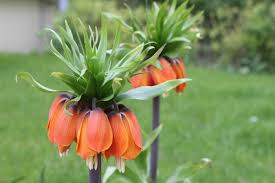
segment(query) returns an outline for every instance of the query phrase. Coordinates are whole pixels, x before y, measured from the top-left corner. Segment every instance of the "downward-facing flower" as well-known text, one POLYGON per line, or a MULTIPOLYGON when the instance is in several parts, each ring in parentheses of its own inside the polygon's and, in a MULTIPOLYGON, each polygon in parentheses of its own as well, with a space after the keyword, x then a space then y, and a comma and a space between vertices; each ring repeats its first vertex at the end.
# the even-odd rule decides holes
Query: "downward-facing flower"
POLYGON ((148 68, 145 68, 141 70, 141 72, 131 78, 130 77, 130 81, 131 83, 133 88, 135 88, 143 86, 152 86, 154 85, 154 81, 153 81, 152 77, 148 68))
POLYGON ((113 139, 113 135, 111 127, 107 116, 102 109, 98 108, 95 109, 87 112, 83 114, 82 119, 83 120, 78 130, 77 147, 77 152, 80 156, 83 159, 87 161, 87 165, 88 165, 90 169, 97 169, 97 155, 100 154, 104 154, 107 149, 111 146, 113 139))
MULTIPOLYGON (((184 65, 183 60, 179 59, 181 58, 177 58, 172 60, 171 59, 171 64, 173 69, 176 74, 176 78, 179 79, 186 78, 185 66, 184 65)), ((183 92, 183 91, 187 84, 185 83, 183 83, 179 85, 176 88, 176 92, 178 93, 183 92)))
POLYGON ((76 138, 76 131, 75 133, 76 124, 75 122, 78 116, 75 106, 72 106, 69 110, 72 114, 70 115, 65 112, 65 107, 64 109, 65 102, 69 100, 71 98, 67 95, 64 94, 62 95, 57 96, 53 103, 49 113, 48 127, 48 137, 51 143, 57 144, 59 150, 60 156, 62 156, 67 153, 70 146, 76 138))
POLYGON ((111 145, 112 144, 113 136, 110 124, 107 116, 102 109, 98 108, 95 109, 89 112, 87 128, 88 147, 99 153, 105 152, 111 145))
POLYGON ((128 109, 124 107, 123 107, 121 111, 119 112, 112 112, 109 114, 109 118, 113 133, 113 142, 110 148, 106 153, 106 157, 113 156, 116 158, 116 165, 118 169, 121 173, 125 171, 125 160, 132 160, 136 158, 141 151, 142 149, 142 138, 140 128, 136 117, 133 112, 128 109))
POLYGON ((163 83, 163 82, 176 79, 176 75, 171 65, 167 59, 163 57, 162 56, 159 60, 160 66, 161 68, 159 69, 152 65, 150 66, 148 66, 150 73, 154 82, 154 85, 157 85, 163 83))
POLYGON ((76 146, 77 154, 84 160, 86 160, 86 164, 90 170, 95 169, 97 169, 98 165, 97 152, 89 148, 88 145, 87 131, 88 121, 89 116, 85 114, 82 116, 83 121, 82 121, 80 126, 79 127, 77 137, 77 148, 76 146))
MULTIPOLYGON (((151 65, 147 67, 148 68, 143 69, 140 74, 137 75, 130 79, 133 88, 136 88, 144 86, 148 86, 157 85, 162 83, 168 81, 176 79, 182 79, 186 78, 185 67, 183 62, 184 61, 179 58, 171 59, 167 57, 163 57, 159 58, 160 68, 155 67, 157 66, 151 65), (148 85, 148 82, 143 82, 146 78, 150 78, 151 81, 148 85), (142 72, 142 71, 147 71, 146 73, 142 72)), ((183 84, 178 85, 175 89, 177 93, 183 92, 184 88, 186 87, 186 83, 181 83, 183 84)))

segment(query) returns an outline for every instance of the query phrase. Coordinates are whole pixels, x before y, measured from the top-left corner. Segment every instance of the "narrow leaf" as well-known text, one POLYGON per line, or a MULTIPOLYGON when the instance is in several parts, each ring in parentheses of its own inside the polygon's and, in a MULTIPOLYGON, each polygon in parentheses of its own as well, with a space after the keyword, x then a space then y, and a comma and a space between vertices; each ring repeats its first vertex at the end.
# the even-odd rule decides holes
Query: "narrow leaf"
POLYGON ((121 94, 116 97, 116 101, 119 101, 127 99, 142 100, 150 99, 151 98, 162 95, 164 93, 174 88, 180 84, 184 83, 191 80, 186 78, 187 79, 180 79, 167 81, 161 84, 153 86, 146 86, 133 89, 121 94))
POLYGON ((163 128, 163 124, 161 124, 149 134, 145 143, 143 147, 143 151, 146 151, 152 144, 159 135, 161 132, 163 128))
POLYGON ((30 84, 37 89, 43 92, 55 93, 66 92, 74 94, 73 93, 72 91, 58 90, 52 89, 45 86, 41 84, 34 79, 30 73, 26 72, 19 72, 21 73, 17 73, 16 77, 16 81, 17 83, 19 78, 20 79, 24 80, 28 83, 30 84))
POLYGON ((103 176, 103 183, 107 183, 107 182, 112 175, 116 172, 116 167, 110 166, 108 166, 105 171, 104 175, 103 176))
POLYGON ((86 82, 84 79, 76 77, 77 76, 74 76, 59 72, 54 72, 50 75, 60 80, 70 87, 72 89, 78 94, 83 94, 85 91, 87 83, 86 82))
POLYGON ((102 16, 101 34, 100 41, 98 49, 99 60, 101 62, 105 62, 107 47, 107 25, 105 17, 102 16))
POLYGON ((114 15, 110 13, 104 12, 103 14, 106 18, 117 21, 118 22, 128 31, 132 31, 134 29, 126 23, 122 18, 122 17, 114 15))

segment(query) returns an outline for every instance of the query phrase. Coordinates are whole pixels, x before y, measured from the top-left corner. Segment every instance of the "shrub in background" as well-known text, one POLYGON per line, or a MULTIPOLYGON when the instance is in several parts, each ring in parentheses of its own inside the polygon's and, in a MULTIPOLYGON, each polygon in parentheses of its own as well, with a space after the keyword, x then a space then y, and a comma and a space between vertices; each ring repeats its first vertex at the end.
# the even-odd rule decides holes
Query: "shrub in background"
POLYGON ((195 56, 204 59, 198 59, 201 60, 217 63, 239 69, 242 71, 260 71, 265 70, 274 72, 274 35, 275 31, 273 25, 275 20, 274 11, 274 3, 271 1, 259 1, 255 0, 251 1, 239 1, 217 0, 206 2, 199 0, 192 0, 196 4, 195 8, 204 9, 204 19, 203 23, 204 33, 204 38, 197 47, 195 51, 195 56))
POLYGON ((221 58, 226 63, 230 62, 238 68, 243 68, 245 66, 246 70, 255 71, 260 71, 264 69, 270 71, 275 71, 275 40, 274 38, 275 28, 274 24, 275 20, 275 3, 268 3, 262 2, 254 5, 250 4, 243 10, 241 14, 238 22, 233 30, 229 32, 223 38, 221 43, 224 46, 219 49, 225 51, 221 58))

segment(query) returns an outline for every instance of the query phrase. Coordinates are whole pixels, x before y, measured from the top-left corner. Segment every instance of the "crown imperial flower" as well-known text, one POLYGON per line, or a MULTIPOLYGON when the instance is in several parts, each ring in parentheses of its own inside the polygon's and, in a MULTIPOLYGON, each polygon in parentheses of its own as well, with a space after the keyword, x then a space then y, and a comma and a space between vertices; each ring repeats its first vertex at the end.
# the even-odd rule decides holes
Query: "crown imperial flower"
POLYGON ((117 167, 120 172, 124 172, 125 168, 125 164, 124 161, 127 160, 131 160, 135 159, 142 150, 142 137, 140 127, 137 119, 133 112, 129 110, 129 109, 122 105, 120 105, 119 111, 115 112, 114 111, 110 112, 109 117, 109 118, 113 132, 113 143, 109 150, 106 152, 106 156, 114 156, 116 159, 116 163, 117 167))
MULTIPOLYGON (((130 80, 131 84, 133 88, 136 88, 144 86, 150 86, 157 85, 163 83, 167 81, 178 79, 182 79, 186 78, 185 67, 183 62, 180 58, 171 59, 167 57, 162 57, 159 59, 159 63, 161 68, 159 70, 156 66, 152 65, 147 66, 145 69, 141 70, 140 74, 133 76, 130 80)), ((179 93, 183 92, 184 88, 186 87, 186 83, 182 83, 175 88, 176 92, 179 93)))
MULTIPOLYGON (((99 162, 98 157, 115 157, 118 169, 123 173, 125 169, 125 160, 132 160, 136 158, 142 150, 142 139, 140 127, 137 118, 133 112, 121 104, 123 100, 129 99, 136 100, 145 100, 162 94, 189 80, 187 79, 182 79, 167 81, 158 85, 154 86, 154 79, 150 73, 149 65, 153 65, 164 48, 159 49, 151 56, 144 59, 153 46, 148 47, 142 44, 125 53, 126 49, 119 44, 120 32, 120 26, 118 26, 114 40, 113 49, 107 50, 107 20, 103 16, 100 37, 96 28, 94 32, 90 27, 86 28, 80 20, 74 28, 74 35, 69 25, 65 20, 65 28, 59 26, 59 34, 51 29, 45 29, 52 34, 55 43, 52 39, 50 43, 51 50, 67 67, 72 73, 53 72, 51 75, 65 84, 71 89, 67 90, 59 90, 50 88, 41 84, 33 78, 31 74, 23 72, 17 74, 16 79, 20 78, 26 81, 41 91, 51 93, 58 93, 50 108, 47 128, 49 141, 57 146, 61 157, 67 155, 72 143, 76 142, 76 152, 86 163, 89 169, 97 169, 99 162), (134 76, 147 79, 136 80, 136 86, 145 86, 123 92, 126 81, 130 80, 134 76), (138 75, 140 70, 144 71, 144 75, 138 75), (56 48, 56 44, 59 44, 59 49, 56 48)), ((170 79, 174 79, 176 75, 172 70, 168 62, 163 61, 164 69, 162 72, 171 74, 170 79)))
MULTIPOLYGON (((141 69, 139 74, 130 79, 133 88, 136 88, 144 86, 152 86, 161 84, 171 80, 186 78, 184 64, 183 66, 183 61, 177 58, 171 59, 168 55, 178 55, 178 52, 181 48, 182 50, 189 49, 192 42, 198 38, 199 29, 195 27, 195 23, 198 21, 202 14, 201 12, 193 16, 191 13, 194 7, 187 7, 188 0, 178 6, 177 0, 173 0, 170 7, 169 4, 172 1, 166 1, 160 5, 154 2, 150 10, 147 11, 147 15, 144 23, 137 19, 129 7, 130 22, 126 22, 120 17, 111 14, 107 14, 109 18, 120 22, 132 35, 134 42, 138 44, 145 43, 146 48, 153 46, 153 48, 148 52, 147 56, 149 56, 164 45, 165 46, 161 53, 159 58, 152 64, 141 69)), ((186 85, 185 83, 174 87, 177 93, 183 92, 186 85)))

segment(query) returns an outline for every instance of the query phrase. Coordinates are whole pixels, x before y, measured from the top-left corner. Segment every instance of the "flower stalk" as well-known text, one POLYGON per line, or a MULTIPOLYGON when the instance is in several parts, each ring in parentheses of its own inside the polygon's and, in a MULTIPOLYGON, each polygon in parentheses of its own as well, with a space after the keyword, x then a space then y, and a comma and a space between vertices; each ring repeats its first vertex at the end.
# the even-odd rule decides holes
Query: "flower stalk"
MULTIPOLYGON (((150 176, 151 180, 155 183, 157 182, 157 178, 158 160, 158 151, 159 137, 157 137, 151 146, 151 150, 150 165, 150 176)), ((153 114, 152 119, 152 130, 154 130, 159 127, 160 123, 159 121, 160 117, 160 96, 159 96, 152 98, 152 104, 153 102, 152 109, 153 114)))

